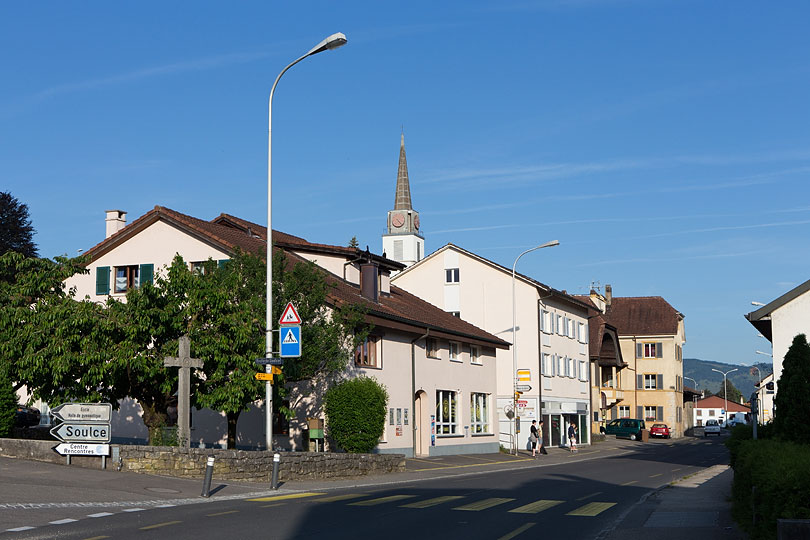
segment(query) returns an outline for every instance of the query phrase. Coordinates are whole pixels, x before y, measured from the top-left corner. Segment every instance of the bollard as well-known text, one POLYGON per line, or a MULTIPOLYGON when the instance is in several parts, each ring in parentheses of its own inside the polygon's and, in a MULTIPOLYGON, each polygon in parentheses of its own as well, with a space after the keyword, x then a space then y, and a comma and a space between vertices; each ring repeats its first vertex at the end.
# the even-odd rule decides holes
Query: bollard
POLYGON ((206 498, 210 496, 210 487, 212 479, 213 469, 215 458, 211 456, 207 458, 207 463, 201 497, 206 497, 206 498))
POLYGON ((275 453, 273 457, 273 461, 272 478, 271 487, 274 491, 278 489, 278 474, 280 459, 280 454, 275 453))

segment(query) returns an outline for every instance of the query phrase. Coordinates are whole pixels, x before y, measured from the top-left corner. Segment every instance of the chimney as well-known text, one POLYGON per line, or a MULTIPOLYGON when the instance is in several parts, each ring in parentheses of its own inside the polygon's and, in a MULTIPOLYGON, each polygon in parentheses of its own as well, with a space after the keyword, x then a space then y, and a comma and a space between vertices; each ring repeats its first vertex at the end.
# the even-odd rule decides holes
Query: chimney
POLYGON ((109 238, 113 234, 117 232, 126 226, 126 212, 119 210, 106 210, 106 234, 105 238, 109 238))
POLYGON ((377 264, 369 261, 360 264, 361 276, 360 282, 361 294, 362 296, 376 303, 378 302, 379 288, 378 290, 379 278, 379 269, 377 264))
POLYGON ((606 306, 610 306, 612 302, 612 287, 610 284, 606 284, 605 287, 605 300, 606 306))

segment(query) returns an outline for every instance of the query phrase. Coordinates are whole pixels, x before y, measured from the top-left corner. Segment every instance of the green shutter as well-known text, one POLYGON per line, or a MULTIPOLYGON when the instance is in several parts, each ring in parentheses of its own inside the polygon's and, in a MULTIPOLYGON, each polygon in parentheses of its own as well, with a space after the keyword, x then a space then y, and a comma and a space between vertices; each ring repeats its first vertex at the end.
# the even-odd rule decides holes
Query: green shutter
POLYGON ((643 356, 643 344, 639 343, 637 343, 636 346, 636 358, 642 358, 643 356))
POLYGON ((223 260, 218 260, 217 263, 218 268, 220 269, 224 268, 229 259, 221 259, 223 260))
POLYGON ((661 342, 657 342, 656 345, 656 357, 658 358, 662 358, 663 356, 663 343, 661 342))
POLYGON ((147 283, 151 284, 153 283, 154 269, 154 264, 141 264, 139 272, 139 280, 141 286, 147 283))
POLYGON ((103 267, 97 267, 96 272, 96 295, 108 295, 110 291, 110 266, 105 266, 103 267))

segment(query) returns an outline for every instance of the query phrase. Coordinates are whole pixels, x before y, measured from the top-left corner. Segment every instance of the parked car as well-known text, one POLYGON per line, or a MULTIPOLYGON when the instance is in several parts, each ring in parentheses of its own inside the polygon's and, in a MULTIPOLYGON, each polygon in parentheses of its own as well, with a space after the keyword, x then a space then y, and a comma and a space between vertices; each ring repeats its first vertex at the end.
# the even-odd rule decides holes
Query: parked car
POLYGON ((39 425, 41 416, 41 414, 39 410, 35 408, 22 405, 18 405, 16 409, 15 418, 15 425, 18 427, 30 427, 39 425))
POLYGON ((704 438, 710 434, 715 434, 719 436, 721 433, 721 429, 719 424, 716 419, 711 419, 706 422, 704 429, 704 438))
POLYGON ((671 430, 666 424, 662 423, 653 424, 650 430, 650 435, 655 437, 670 438, 671 436, 671 430))
POLYGON ((611 420, 605 427, 605 434, 608 435, 613 434, 617 437, 626 437, 633 441, 642 439, 642 431, 646 429, 645 420, 626 418, 611 420))

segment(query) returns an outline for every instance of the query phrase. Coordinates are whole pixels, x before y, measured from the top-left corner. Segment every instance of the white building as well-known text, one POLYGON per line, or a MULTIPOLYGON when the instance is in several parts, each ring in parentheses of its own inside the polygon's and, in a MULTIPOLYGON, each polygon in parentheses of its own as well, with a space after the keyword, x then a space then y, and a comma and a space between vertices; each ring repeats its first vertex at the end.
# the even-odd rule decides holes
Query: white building
POLYGON ((717 396, 711 396, 706 398, 698 400, 695 405, 693 412, 694 416, 694 425, 699 427, 705 425, 707 420, 712 419, 716 420, 722 427, 728 417, 730 423, 732 418, 740 422, 750 422, 750 408, 731 400, 726 401, 724 398, 717 396))

